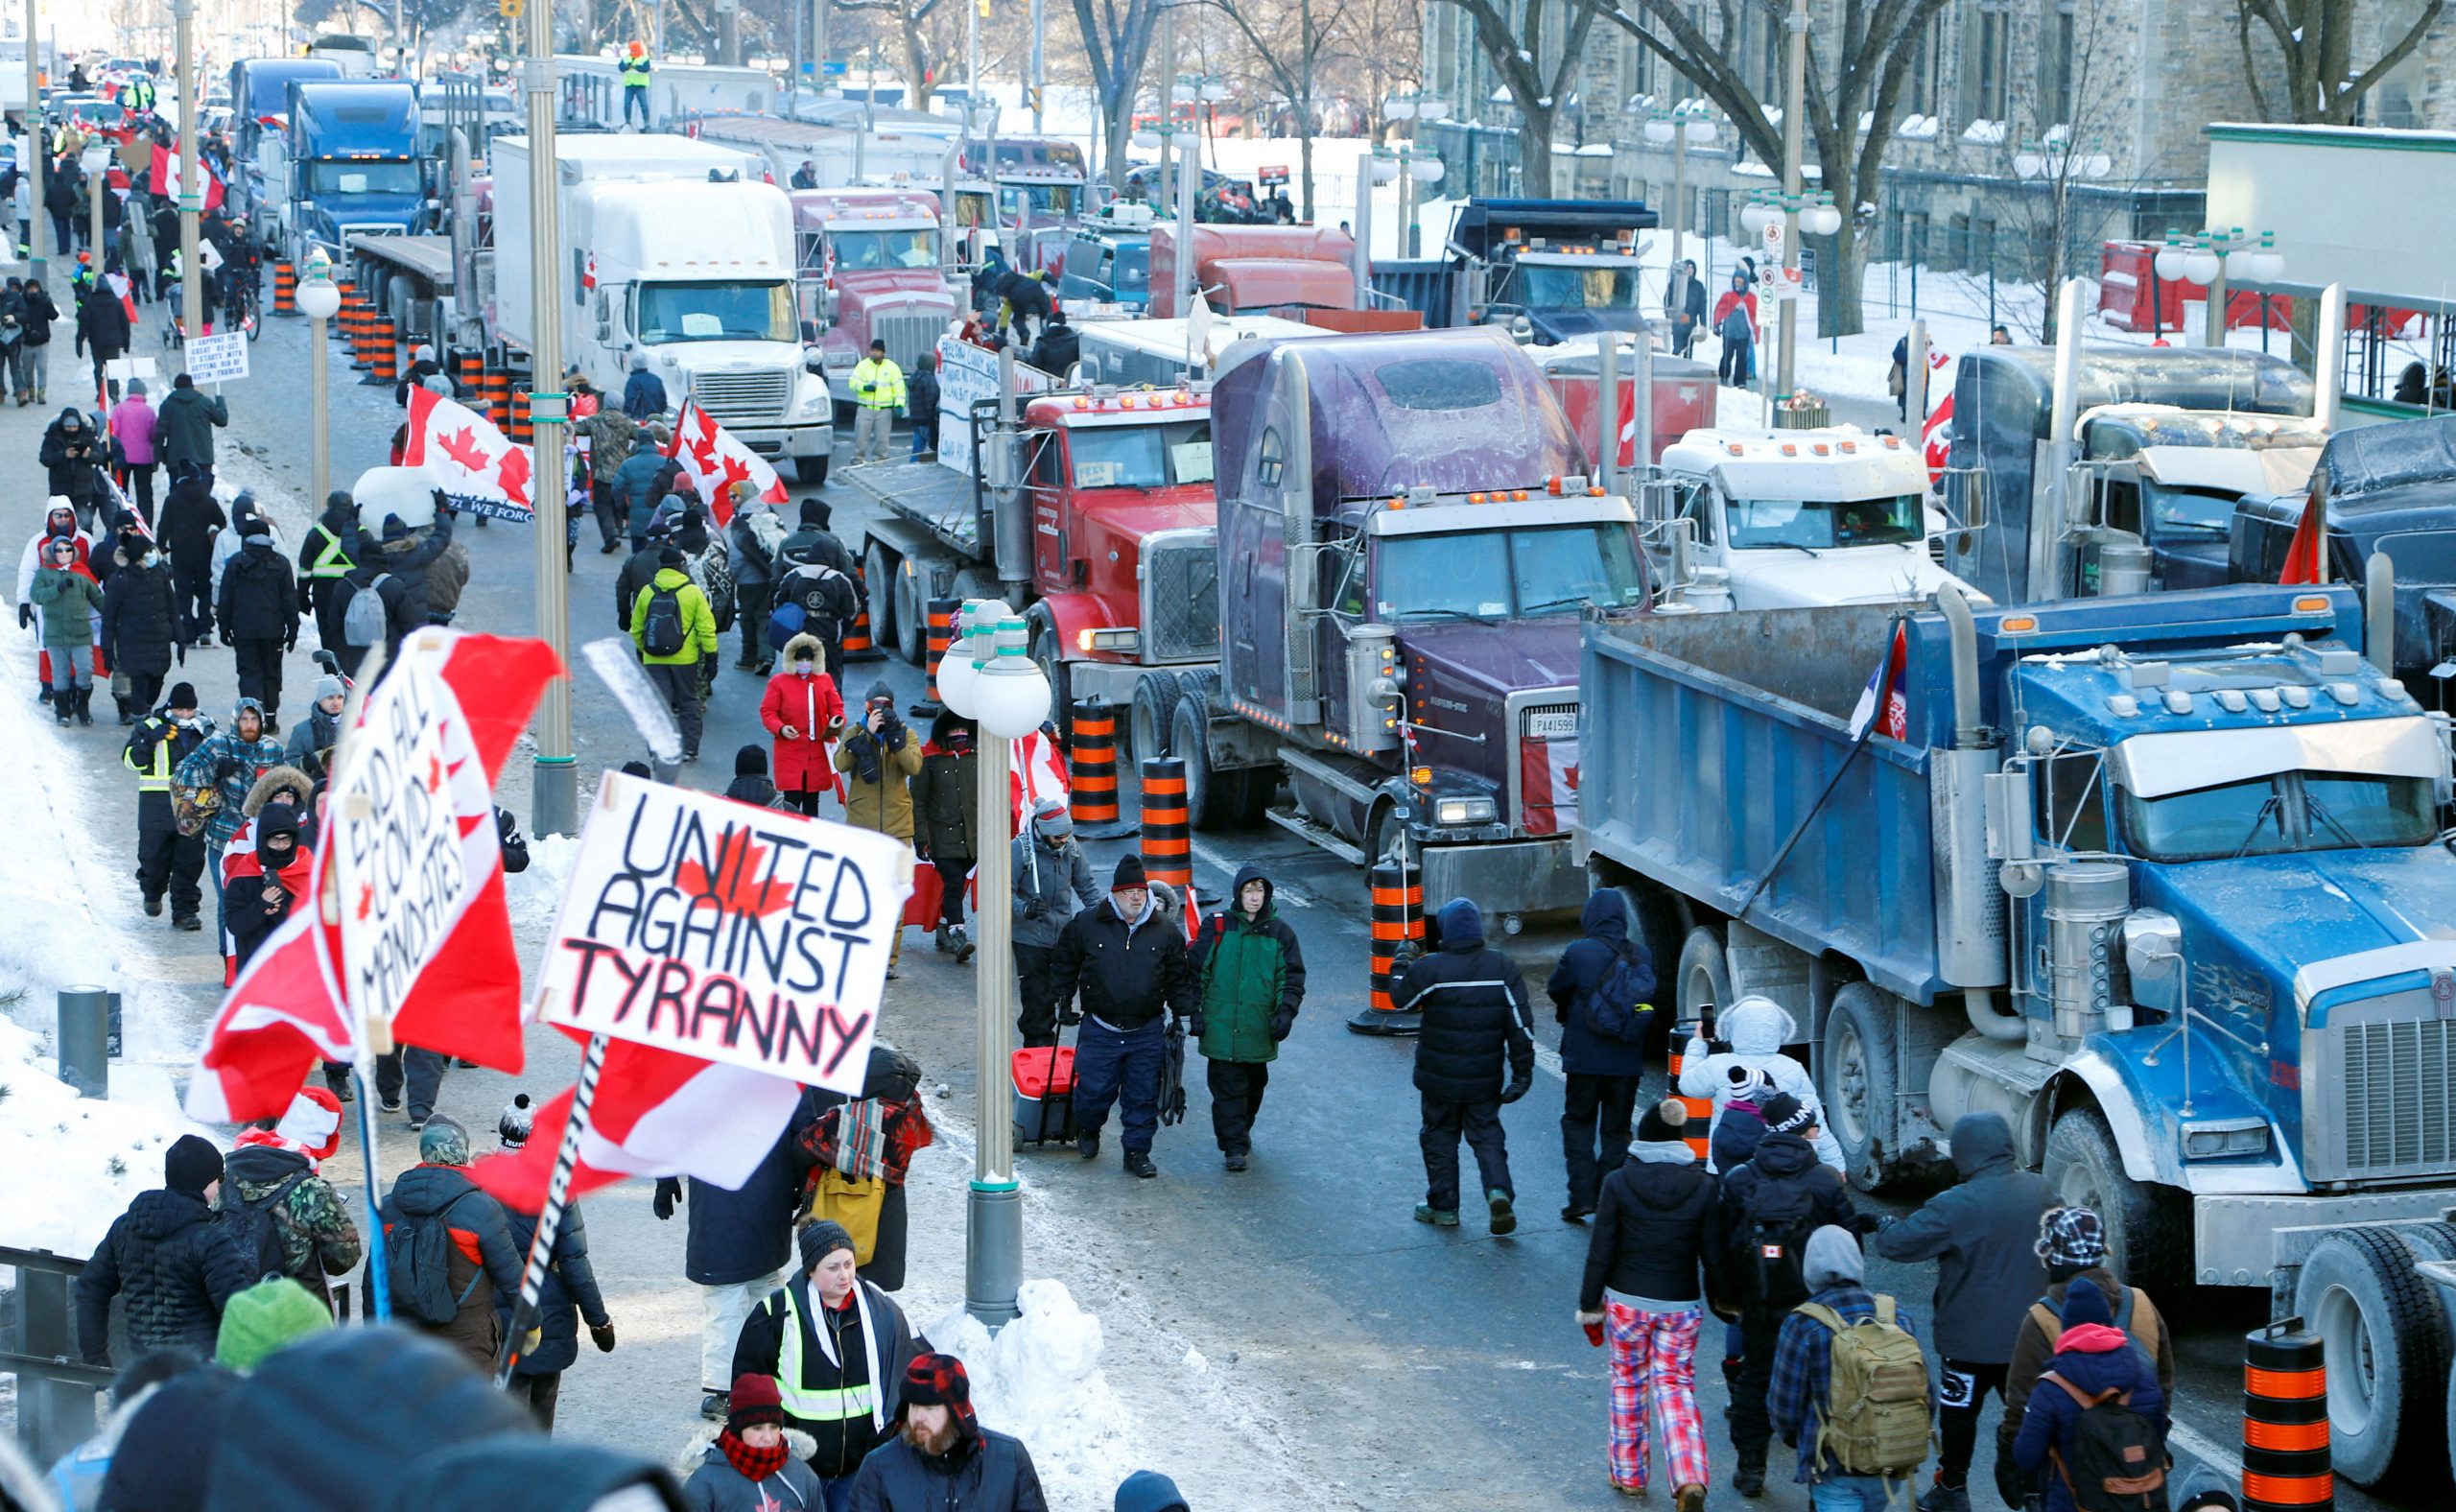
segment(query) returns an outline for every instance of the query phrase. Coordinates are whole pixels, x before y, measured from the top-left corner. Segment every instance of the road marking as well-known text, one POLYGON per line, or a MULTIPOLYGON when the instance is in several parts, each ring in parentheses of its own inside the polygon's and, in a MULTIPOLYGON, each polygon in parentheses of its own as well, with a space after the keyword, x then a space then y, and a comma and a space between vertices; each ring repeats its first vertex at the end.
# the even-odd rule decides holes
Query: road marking
POLYGON ((2170 1443, 2184 1450, 2228 1477, 2238 1480, 2242 1474, 2242 1465, 2237 1453, 2221 1446, 2177 1420, 2169 1424, 2168 1438, 2170 1443))

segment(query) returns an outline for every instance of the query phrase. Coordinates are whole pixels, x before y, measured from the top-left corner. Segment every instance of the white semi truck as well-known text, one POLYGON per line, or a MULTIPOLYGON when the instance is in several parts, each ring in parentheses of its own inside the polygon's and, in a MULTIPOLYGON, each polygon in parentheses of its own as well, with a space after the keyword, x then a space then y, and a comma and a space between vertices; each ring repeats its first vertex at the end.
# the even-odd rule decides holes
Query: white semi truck
MULTIPOLYGON (((609 392, 620 393, 635 355, 644 355, 677 408, 687 397, 761 455, 779 464, 790 460, 805 484, 824 481, 832 446, 833 412, 819 354, 797 338, 792 210, 784 192, 760 180, 755 163, 740 153, 677 135, 573 135, 556 140, 556 238, 566 257, 560 311, 563 362, 609 392)), ((495 244, 491 338, 514 354, 531 349, 539 313, 532 295, 529 137, 500 137, 493 147, 495 244)))

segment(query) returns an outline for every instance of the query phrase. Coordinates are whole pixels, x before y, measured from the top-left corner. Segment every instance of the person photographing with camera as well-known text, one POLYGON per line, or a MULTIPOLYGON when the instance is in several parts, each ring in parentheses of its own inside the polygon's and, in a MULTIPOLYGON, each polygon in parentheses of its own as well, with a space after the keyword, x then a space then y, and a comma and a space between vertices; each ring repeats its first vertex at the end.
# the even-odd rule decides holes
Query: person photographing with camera
MULTIPOLYGON (((883 680, 869 688, 855 729, 838 744, 833 766, 847 776, 845 823, 892 836, 909 845, 914 836, 914 810, 909 782, 923 769, 921 746, 896 711, 894 694, 883 680)), ((898 976, 903 930, 899 924, 892 938, 888 979, 898 976)))

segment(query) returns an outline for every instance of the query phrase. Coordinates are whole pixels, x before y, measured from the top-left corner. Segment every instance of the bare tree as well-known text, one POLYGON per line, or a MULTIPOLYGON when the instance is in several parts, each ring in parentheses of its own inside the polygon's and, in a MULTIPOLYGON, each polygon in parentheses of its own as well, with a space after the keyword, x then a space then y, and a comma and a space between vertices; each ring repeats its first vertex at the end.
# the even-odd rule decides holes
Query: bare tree
POLYGON ((1422 85, 1423 0, 1349 0, 1346 22, 1339 30, 1340 46, 1325 62, 1323 71, 1330 76, 1326 87, 1347 92, 1358 102, 1368 137, 1379 142, 1388 124, 1383 106, 1393 94, 1422 85))
POLYGON ((1511 15, 1509 0, 1454 0, 1474 25, 1478 47, 1507 90, 1518 112, 1523 192, 1534 198, 1549 198, 1552 192, 1552 147, 1557 115, 1583 63, 1587 39, 1599 13, 1594 0, 1525 0, 1522 20, 1511 15), (1547 64, 1547 27, 1556 19, 1562 28, 1558 52, 1547 64))
MULTIPOLYGON (((1876 189, 1883 158, 1899 123, 1900 100, 1923 36, 1948 0, 1841 0, 1825 8, 1822 26, 1808 30, 1805 113, 1812 157, 1821 169, 1820 188, 1832 194, 1843 222, 1820 266, 1819 335, 1852 335, 1863 331, 1859 216, 1861 195, 1876 189)), ((1781 35, 1786 9, 1773 0, 1717 0, 1718 30, 1711 35, 1677 0, 1590 0, 1604 17, 1639 39, 1731 118, 1744 145, 1769 165, 1783 162, 1783 137, 1770 115, 1783 102, 1759 100, 1737 55, 1744 13, 1762 16, 1770 35, 1781 35)))
MULTIPOLYGON (((1249 47, 1262 71, 1288 101, 1296 116, 1299 143, 1302 218, 1310 222, 1313 215, 1313 143, 1318 125, 1316 89, 1325 50, 1345 20, 1345 6, 1330 0, 1200 0, 1224 14, 1249 47)), ((1169 82, 1162 81, 1163 96, 1169 91, 1169 82)))
POLYGON ((1093 93, 1105 124, 1107 138, 1102 155, 1112 183, 1122 182, 1137 86, 1156 32, 1160 0, 1073 0, 1073 8, 1093 93))
POLYGON ((833 0, 835 7, 845 12, 872 12, 891 29, 901 46, 911 108, 927 111, 936 83, 937 53, 926 28, 940 0, 833 0))
POLYGON ((2444 0, 2425 0, 2412 24, 2367 68, 2356 74, 2352 60, 2356 36, 2382 7, 2378 0, 2237 0, 2237 29, 2246 81, 2257 109, 2265 118, 2304 124, 2351 125, 2368 91, 2419 46, 2444 10, 2444 0), (2255 24, 2273 41, 2281 59, 2282 81, 2278 81, 2279 62, 2255 58, 2255 24))

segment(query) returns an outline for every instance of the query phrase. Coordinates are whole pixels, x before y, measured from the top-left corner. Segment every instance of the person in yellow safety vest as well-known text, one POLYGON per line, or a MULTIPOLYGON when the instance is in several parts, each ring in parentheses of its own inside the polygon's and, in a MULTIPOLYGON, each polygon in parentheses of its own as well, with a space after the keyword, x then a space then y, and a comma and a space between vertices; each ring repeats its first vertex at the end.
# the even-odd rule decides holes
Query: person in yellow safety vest
POLYGON ((893 415, 907 404, 908 396, 904 374, 899 366, 887 357, 884 341, 872 340, 867 358, 854 366, 850 380, 856 408, 853 464, 886 460, 893 415))
POLYGON ((855 1241, 842 1224, 823 1219, 805 1228, 799 1238, 800 1271, 751 1313, 742 1329, 733 1362, 733 1376, 768 1375, 776 1377, 788 1427, 810 1434, 816 1446, 807 1462, 828 1491, 840 1497, 866 1454, 892 1436, 907 1369, 921 1348, 901 1308, 879 1288, 857 1277, 855 1241))
POLYGON ((640 130, 650 129, 648 90, 651 69, 651 63, 645 43, 633 39, 618 61, 618 74, 624 92, 623 109, 625 125, 629 125, 634 107, 638 110, 640 130))
POLYGON ((150 79, 140 75, 133 77, 120 87, 118 102, 130 114, 152 114, 155 104, 155 87, 150 79))
POLYGON ((297 554, 298 578, 324 646, 336 649, 345 644, 342 622, 346 597, 341 585, 356 565, 350 548, 359 544, 360 517, 353 496, 343 488, 330 491, 321 515, 306 533, 297 554))
POLYGON ((137 774, 139 800, 136 875, 147 915, 159 917, 167 891, 175 929, 200 931, 201 889, 206 848, 203 834, 182 835, 177 828, 171 793, 173 772, 214 733, 213 721, 200 715, 194 685, 183 681, 174 684, 161 708, 136 721, 123 752, 123 764, 137 774))

